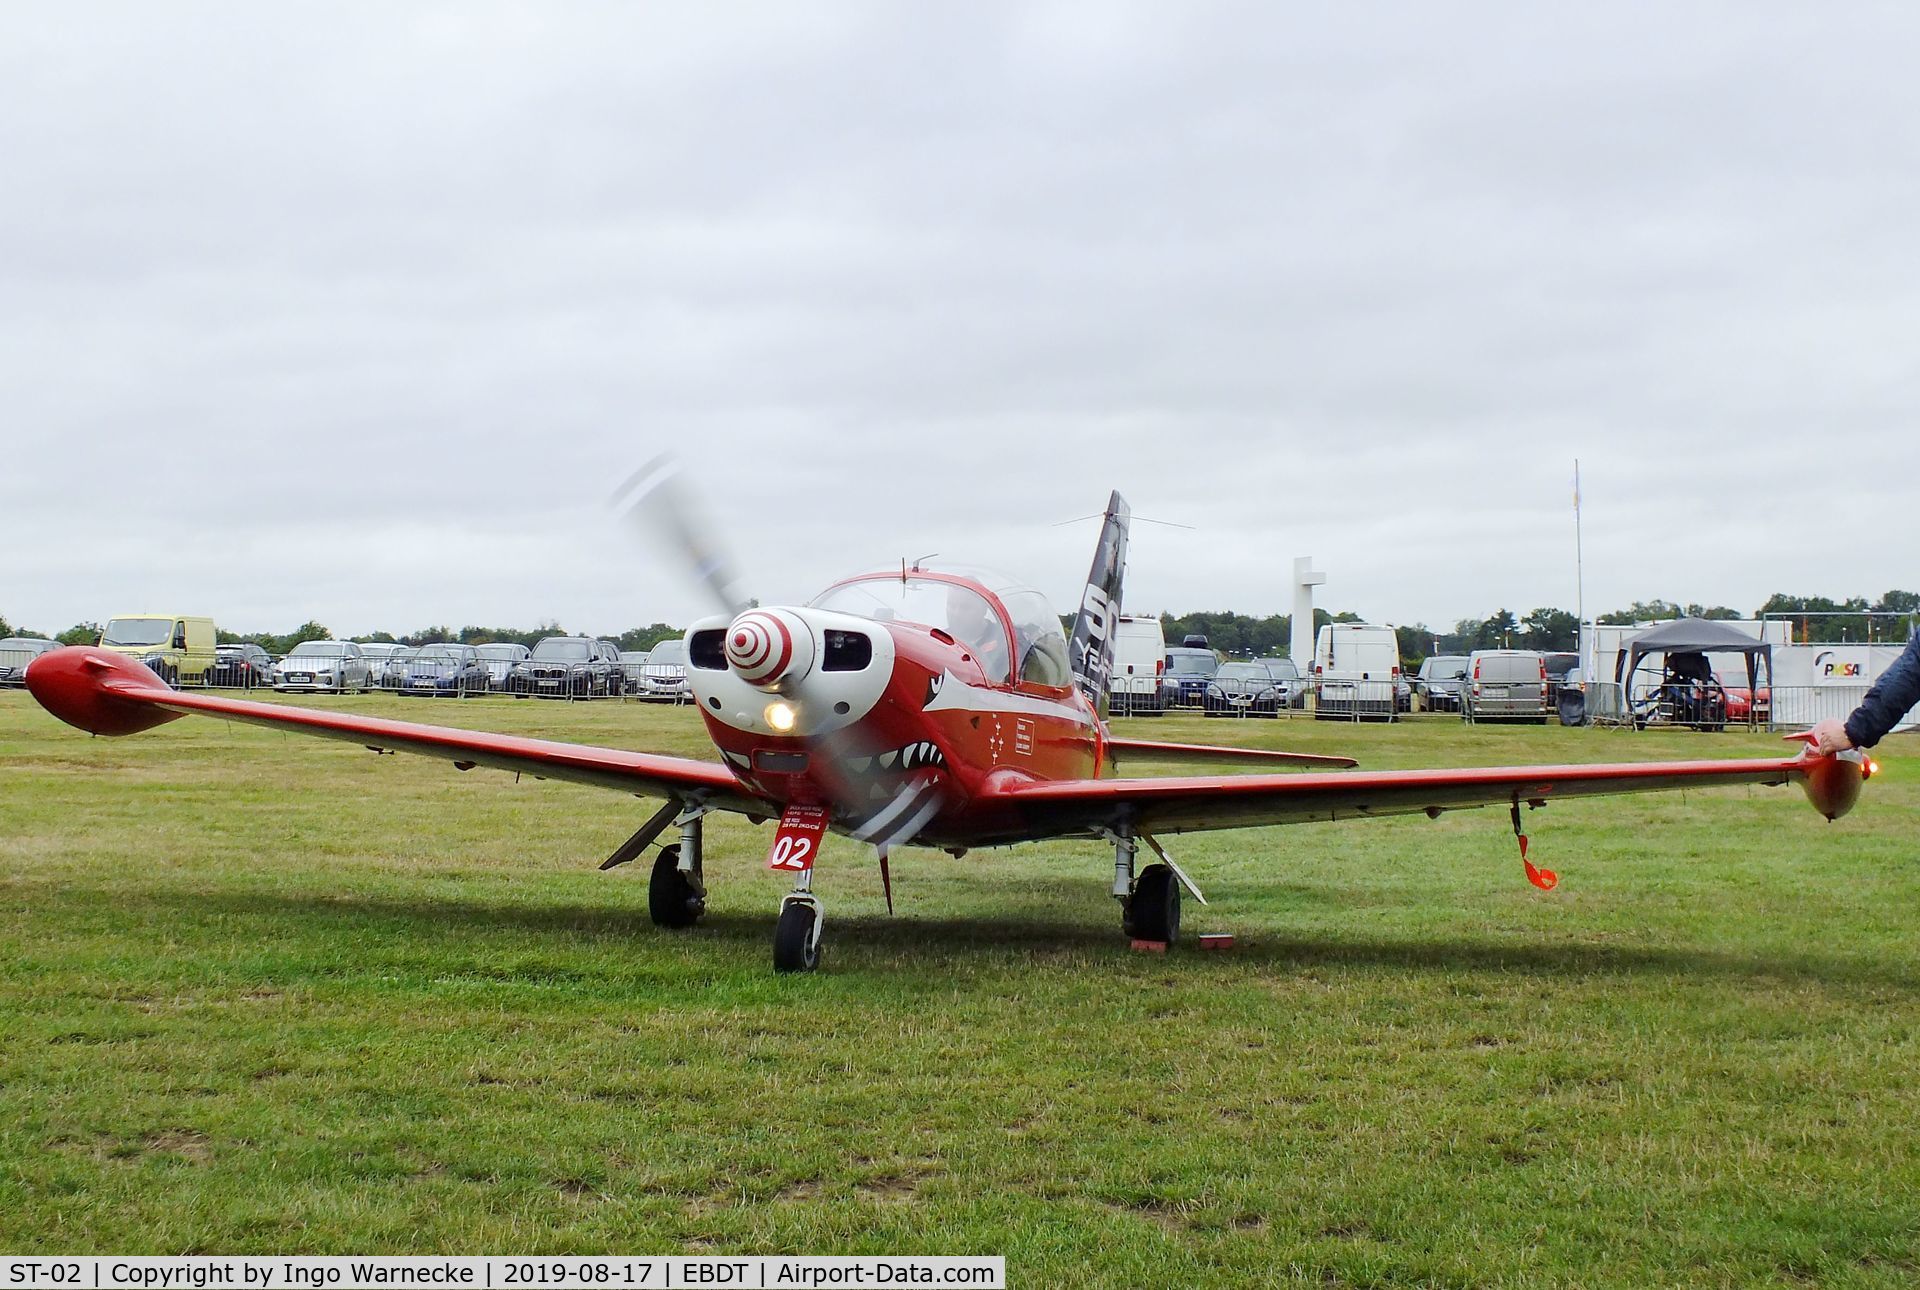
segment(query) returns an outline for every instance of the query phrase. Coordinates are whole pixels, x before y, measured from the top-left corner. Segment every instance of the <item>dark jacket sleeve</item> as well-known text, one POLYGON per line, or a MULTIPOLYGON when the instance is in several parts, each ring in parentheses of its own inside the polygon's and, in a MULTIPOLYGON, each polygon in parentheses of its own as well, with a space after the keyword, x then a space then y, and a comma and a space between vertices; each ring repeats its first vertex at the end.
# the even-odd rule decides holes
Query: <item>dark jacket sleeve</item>
POLYGON ((1857 747, 1873 747, 1920 699, 1920 634, 1911 639, 1905 651, 1868 691, 1860 705, 1845 722, 1846 734, 1857 747))

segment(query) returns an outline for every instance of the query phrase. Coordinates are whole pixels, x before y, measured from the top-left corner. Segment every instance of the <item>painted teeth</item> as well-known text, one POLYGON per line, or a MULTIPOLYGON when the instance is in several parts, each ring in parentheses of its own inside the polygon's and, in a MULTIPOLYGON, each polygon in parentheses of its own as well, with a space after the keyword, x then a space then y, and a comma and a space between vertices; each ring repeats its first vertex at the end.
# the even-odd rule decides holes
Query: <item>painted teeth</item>
POLYGON ((868 758, 849 758, 847 764, 852 773, 859 774, 873 768, 890 771, 911 771, 924 768, 945 768, 949 764, 939 746, 929 741, 921 741, 868 758))
POLYGON ((946 763, 944 756, 938 746, 930 742, 923 741, 909 745, 901 751, 901 767, 910 770, 925 767, 944 767, 946 763))

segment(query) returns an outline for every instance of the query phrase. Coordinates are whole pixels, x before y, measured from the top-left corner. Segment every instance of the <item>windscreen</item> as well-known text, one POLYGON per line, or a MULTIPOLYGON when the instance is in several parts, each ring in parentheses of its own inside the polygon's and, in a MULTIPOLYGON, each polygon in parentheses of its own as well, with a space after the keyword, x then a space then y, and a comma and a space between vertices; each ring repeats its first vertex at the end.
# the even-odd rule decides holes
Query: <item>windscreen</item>
POLYGON ((1266 669, 1257 664, 1249 663, 1230 663, 1220 667, 1219 674, 1220 679, 1267 681, 1269 677, 1266 669))
POLYGON ((583 640, 559 638, 550 638, 540 642, 533 651, 531 656, 534 660, 557 662, 569 662, 590 661, 592 657, 591 645, 583 640))
POLYGON ((479 658, 496 661, 516 659, 519 655, 519 647, 510 644, 481 646, 477 651, 479 658))
POLYGON ((344 651, 343 646, 336 642, 309 641, 297 645, 289 657, 316 657, 331 658, 343 656, 344 651))
POLYGON ((109 621, 103 632, 102 644, 106 646, 136 647, 165 645, 171 641, 174 620, 170 618, 116 618, 109 621))
POLYGON ((1004 631, 989 602, 968 586, 924 579, 884 577, 859 581, 831 588, 811 602, 813 607, 880 621, 903 621, 939 629, 968 644, 978 645, 984 633, 1004 631))
POLYGON ((673 639, 656 644, 647 656, 647 666, 669 666, 684 667, 686 663, 686 651, 684 639, 673 639))

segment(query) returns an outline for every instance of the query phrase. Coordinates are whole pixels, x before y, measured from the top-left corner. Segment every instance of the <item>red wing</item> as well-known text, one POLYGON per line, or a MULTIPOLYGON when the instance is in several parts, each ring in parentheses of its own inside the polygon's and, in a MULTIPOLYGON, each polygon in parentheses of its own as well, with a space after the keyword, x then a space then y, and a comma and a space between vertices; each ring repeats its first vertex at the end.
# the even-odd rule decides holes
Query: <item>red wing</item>
POLYGON ((47 709, 73 726, 99 734, 129 734, 187 714, 200 713, 377 748, 446 758, 459 766, 478 765, 654 797, 683 797, 697 792, 711 806, 757 816, 778 815, 780 809, 749 793, 724 766, 690 759, 503 735, 171 690, 140 664, 122 656, 92 649, 67 649, 43 655, 29 668, 28 687, 47 709))
POLYGON ((1585 796, 1729 785, 1803 783, 1818 809, 1833 818, 1852 806, 1864 776, 1859 763, 1828 757, 1398 771, 1039 782, 1010 786, 993 799, 993 816, 1008 833, 1025 839, 1060 836, 1128 824, 1150 834, 1363 818, 1585 796))

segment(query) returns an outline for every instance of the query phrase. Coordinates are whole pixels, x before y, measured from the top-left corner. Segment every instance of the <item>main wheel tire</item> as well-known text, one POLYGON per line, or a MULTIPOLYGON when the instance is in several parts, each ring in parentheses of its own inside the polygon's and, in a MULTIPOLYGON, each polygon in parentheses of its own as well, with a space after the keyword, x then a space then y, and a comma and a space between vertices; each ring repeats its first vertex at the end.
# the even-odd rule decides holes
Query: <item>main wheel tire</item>
POLYGON ((1135 939, 1171 944, 1177 941, 1181 917, 1181 894, 1179 881, 1170 867, 1162 863, 1147 866, 1138 876, 1128 903, 1125 924, 1128 934, 1135 939))
POLYGON ((678 869, 680 851, 678 845, 670 845, 661 849, 656 856, 649 881, 649 911, 652 922, 657 926, 668 928, 683 928, 693 926, 705 911, 705 899, 689 878, 678 869))
POLYGON ((819 915, 818 909, 804 901, 788 901, 782 908, 776 927, 774 942, 774 968, 777 973, 809 972, 817 968, 819 953, 817 934, 819 915))

